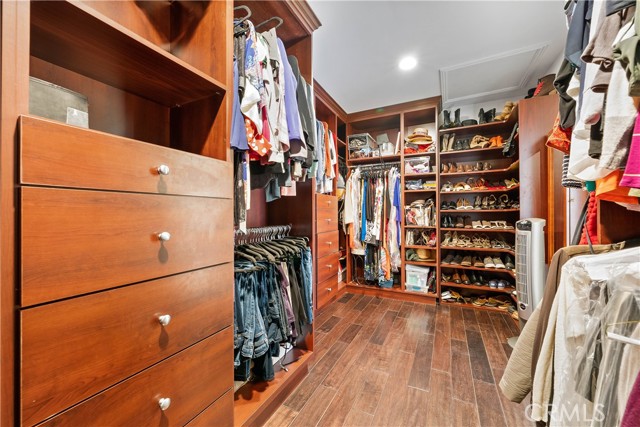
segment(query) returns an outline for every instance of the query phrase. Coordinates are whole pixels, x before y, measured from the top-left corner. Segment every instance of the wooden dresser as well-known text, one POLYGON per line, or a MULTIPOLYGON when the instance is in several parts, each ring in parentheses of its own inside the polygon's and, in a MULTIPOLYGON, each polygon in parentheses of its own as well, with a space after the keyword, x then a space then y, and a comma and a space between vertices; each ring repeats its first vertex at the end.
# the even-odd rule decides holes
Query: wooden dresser
POLYGON ((336 196, 321 194, 316 194, 316 251, 315 251, 317 271, 316 272, 316 309, 320 309, 338 295, 339 288, 338 273, 340 256, 338 228, 338 199, 336 196))
POLYGON ((1 356, 0 425, 86 426, 91 425, 128 426, 233 426, 233 168, 229 160, 228 88, 231 82, 231 2, 94 2, 2 2, 2 147, 0 151, 1 239, 2 246, 0 304, 1 356), (89 103, 89 130, 29 114, 29 75, 86 95, 89 103))

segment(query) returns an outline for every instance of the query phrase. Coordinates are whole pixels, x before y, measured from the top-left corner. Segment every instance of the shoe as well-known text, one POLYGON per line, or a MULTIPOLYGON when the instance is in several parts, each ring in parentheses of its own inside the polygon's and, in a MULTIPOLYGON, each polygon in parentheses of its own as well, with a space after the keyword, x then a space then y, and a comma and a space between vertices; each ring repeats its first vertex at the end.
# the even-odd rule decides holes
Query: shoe
POLYGON ((485 111, 485 119, 486 123, 490 123, 494 121, 496 110, 494 107, 493 109, 485 111))
POLYGON ((456 270, 452 276, 452 281, 457 284, 460 284, 461 282, 461 278, 457 270, 456 270))
POLYGON ((484 264, 485 268, 495 268, 495 265, 492 258, 490 256, 486 256, 484 259, 484 264))
POLYGON ((472 264, 472 260, 471 256, 465 256, 462 260, 460 264, 460 265, 465 266, 471 266, 472 264))
POLYGON ((515 270, 515 266, 513 263, 513 261, 509 255, 508 254, 505 258, 504 268, 506 268, 510 270, 515 270))
POLYGON ((486 123, 486 119, 485 112, 483 108, 480 108, 478 115, 478 124, 482 124, 486 123))
POLYGON ((480 162, 476 162, 473 168, 474 171, 482 171, 483 169, 483 164, 480 162))
POLYGON ((493 289, 497 289, 498 287, 498 282, 494 279, 489 281, 489 287, 493 289))
POLYGON ((444 163, 442 165, 442 173, 448 173, 449 171, 449 169, 448 164, 444 163))
POLYGON ((482 199, 479 195, 475 197, 473 204, 473 208, 477 210, 481 209, 482 205, 482 199))
POLYGON ((446 232, 444 236, 444 240, 443 240, 441 245, 444 246, 450 246, 451 237, 451 233, 450 232, 446 232))
POLYGON ((470 284, 470 280, 466 273, 463 271, 460 277, 463 284, 465 284, 469 285, 470 284))
POLYGON ((448 142, 449 134, 445 134, 442 136, 441 147, 441 152, 447 152, 448 150, 448 142))
POLYGON ((497 288, 500 289, 505 289, 507 287, 508 283, 507 281, 503 280, 499 280, 497 284, 497 288))
POLYGON ((442 273, 441 278, 443 282, 447 282, 450 281, 451 277, 451 275, 448 275, 444 273, 442 273))
POLYGON ((453 260, 450 264, 455 265, 461 265, 463 258, 460 254, 456 254, 453 260))
MULTIPOLYGON (((461 210, 465 209, 464 204, 464 199, 462 198, 458 198, 456 202, 456 210, 461 210)), ((464 226, 464 223, 461 225, 464 226)))
POLYGON ((456 168, 456 172, 461 173, 465 172, 464 171, 464 166, 462 164, 458 164, 456 168))
POLYGON ((471 229, 473 228, 473 223, 472 225, 471 217, 469 216, 464 216, 464 228, 471 229))
POLYGON ((476 284, 478 280, 476 276, 474 271, 470 271, 469 274, 468 273, 470 283, 468 284, 476 284))
POLYGON ((469 139, 464 139, 462 142, 462 150, 468 150, 472 147, 470 147, 470 143, 469 139))
POLYGON ((491 228, 490 223, 490 221, 483 220, 482 223, 482 228, 487 229, 491 228))
POLYGON ((473 166, 471 164, 468 164, 464 165, 464 172, 473 172, 473 166))
POLYGON ((496 269, 505 269, 505 264, 503 264, 501 258, 497 257, 494 257, 493 259, 493 263, 496 269))
POLYGON ((448 146, 447 147, 447 151, 453 151, 453 149, 455 138, 455 133, 451 133, 449 136, 448 146))
POLYGON ((492 169, 492 165, 488 162, 484 162, 483 165, 483 170, 486 171, 487 171, 492 169))
POLYGON ((458 127, 462 126, 460 118, 460 110, 459 108, 455 110, 454 114, 455 118, 454 117, 453 127, 458 127))
POLYGON ((454 257, 454 253, 449 253, 442 261, 443 264, 451 264, 455 256, 454 257))
POLYGON ((460 140, 456 140, 453 144, 452 149, 453 147, 453 151, 461 151, 462 149, 462 141, 460 140))
POLYGON ((472 259, 472 264, 474 267, 483 268, 485 267, 485 265, 481 260, 479 257, 475 256, 472 259))
POLYGON ((443 124, 438 128, 442 129, 446 129, 452 127, 452 123, 450 117, 450 112, 447 110, 443 110, 442 115, 443 113, 443 124))

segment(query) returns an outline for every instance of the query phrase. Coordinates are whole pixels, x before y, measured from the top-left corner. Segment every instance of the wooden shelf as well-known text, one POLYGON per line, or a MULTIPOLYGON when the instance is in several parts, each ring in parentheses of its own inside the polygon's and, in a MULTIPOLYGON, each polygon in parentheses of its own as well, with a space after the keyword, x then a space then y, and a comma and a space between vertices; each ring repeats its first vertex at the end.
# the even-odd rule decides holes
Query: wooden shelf
POLYGON ((441 268, 458 269, 481 271, 491 273, 504 273, 509 275, 515 279, 515 274, 513 271, 506 269, 484 268, 475 267, 471 266, 466 266, 456 265, 441 263, 441 268))
POLYGON ((500 253, 504 253, 509 254, 515 256, 515 252, 513 250, 500 248, 487 248, 467 247, 445 246, 439 246, 443 250, 455 250, 466 251, 483 252, 500 253))
POLYGON ((438 227, 434 226, 428 226, 410 225, 405 225, 404 228, 407 229, 435 229, 438 227))
POLYGON ((475 153, 473 154, 492 152, 502 151, 503 147, 501 146, 499 147, 484 148, 476 149, 471 149, 451 151, 440 152, 441 157, 442 156, 449 155, 462 154, 475 153))
POLYGON ((510 188, 490 189, 471 190, 457 191, 440 191, 440 195, 457 194, 463 194, 486 193, 493 193, 508 192, 519 189, 521 185, 517 185, 510 188))
POLYGON ((435 177, 437 173, 433 172, 427 172, 429 173, 410 174, 405 174, 405 179, 409 178, 410 179, 420 177, 435 177))
POLYGON ((474 290, 487 291, 506 294, 510 294, 516 289, 513 287, 506 288, 502 289, 496 288, 491 288, 487 285, 488 286, 484 286, 461 284, 457 284, 453 282, 441 282, 440 285, 443 286, 453 287, 457 288, 474 290))
POLYGON ((479 306, 475 305, 471 303, 450 302, 446 300, 442 300, 443 304, 455 305, 459 307, 466 308, 472 308, 476 309, 483 310, 498 312, 509 314, 508 310, 501 309, 497 307, 479 306))
POLYGON ((374 286, 370 286, 360 285, 354 282, 352 282, 346 285, 349 288, 363 290, 379 291, 383 293, 394 294, 398 295, 407 294, 415 295, 434 298, 438 298, 437 294, 431 293, 426 293, 410 291, 397 288, 383 288, 374 286))
POLYGON ((421 193, 430 192, 435 193, 438 191, 436 190, 404 190, 405 193, 421 193))
POLYGON ((479 209, 481 210, 473 209, 462 209, 458 210, 456 209, 454 210, 440 210, 441 213, 497 213, 507 213, 518 212, 521 210, 519 209, 479 209))
POLYGON ((346 143, 341 139, 340 138, 336 138, 338 146, 346 147, 346 143))
POLYGON ((372 164, 388 162, 396 162, 400 161, 401 155, 389 155, 387 156, 372 157, 362 158, 350 159, 346 162, 351 165, 368 164, 372 164))
POLYGON ((410 261, 406 260, 405 259, 404 264, 408 265, 412 265, 424 267, 437 267, 437 262, 436 260, 430 261, 410 261))
POLYGON ((458 133, 466 135, 472 133, 483 134, 491 132, 500 132, 502 129, 511 127, 516 123, 518 115, 518 105, 517 103, 506 120, 467 126, 462 126, 443 129, 439 129, 439 134, 454 133, 458 133))
POLYGON ((424 245, 405 245, 404 247, 407 249, 420 249, 435 250, 438 248, 424 245))
MULTIPOLYGON (((263 414, 276 409, 305 377, 308 372, 308 365, 314 353, 295 348, 285 360, 288 371, 276 370, 274 380, 266 382, 248 382, 236 391, 234 397, 234 425, 255 425, 257 420, 263 419, 263 414), (296 361, 288 363, 292 359, 296 361)), ((275 364, 274 368, 278 368, 280 364, 275 364)))
POLYGON ((500 174, 512 172, 515 172, 519 169, 502 168, 504 169, 493 169, 480 171, 458 172, 441 173, 439 177, 444 178, 451 176, 456 176, 477 175, 500 174))
POLYGON ((413 291, 409 290, 406 290, 402 292, 408 294, 409 294, 422 296, 432 298, 439 298, 437 294, 436 293, 428 292, 424 293, 424 292, 413 291))
MULTIPOLYGON (((431 152, 426 152, 414 153, 404 154, 403 152, 403 156, 406 160, 406 158, 412 158, 430 155, 434 155, 437 153, 434 151, 429 151, 431 152)), ((435 140, 434 143, 436 143, 435 140)))
POLYGON ((455 231, 462 232, 460 231, 469 232, 476 232, 480 233, 489 232, 504 233, 508 233, 515 234, 515 229, 496 229, 476 228, 440 228, 441 231, 455 231))
POLYGON ((226 90, 225 85, 110 19, 82 3, 66 1, 39 1, 31 3, 31 52, 33 56, 122 90, 132 93, 169 107, 178 106, 216 95, 221 100, 226 90))

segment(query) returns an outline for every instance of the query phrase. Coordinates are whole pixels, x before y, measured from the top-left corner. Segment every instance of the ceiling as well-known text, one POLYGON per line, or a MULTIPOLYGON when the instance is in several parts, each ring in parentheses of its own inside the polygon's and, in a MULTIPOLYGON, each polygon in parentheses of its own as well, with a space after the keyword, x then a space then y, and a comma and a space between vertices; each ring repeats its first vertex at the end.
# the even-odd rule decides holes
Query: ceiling
POLYGON ((528 1, 368 1, 307 0, 323 25, 314 34, 313 59, 314 77, 323 87, 348 113, 440 95, 445 108, 525 95, 528 88, 535 86, 538 78, 555 70, 562 53, 566 36, 565 16, 563 12, 564 0, 528 1), (414 55, 418 61, 417 67, 410 71, 399 71, 398 62, 404 55, 414 55))

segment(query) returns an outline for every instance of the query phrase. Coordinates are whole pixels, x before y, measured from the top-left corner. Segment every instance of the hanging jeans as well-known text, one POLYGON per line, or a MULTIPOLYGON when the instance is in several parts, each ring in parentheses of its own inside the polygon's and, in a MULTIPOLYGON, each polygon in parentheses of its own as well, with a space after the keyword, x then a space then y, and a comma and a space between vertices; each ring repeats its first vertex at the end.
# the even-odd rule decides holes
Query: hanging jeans
POLYGON ((308 248, 303 249, 301 254, 302 258, 302 270, 303 286, 306 291, 306 309, 308 321, 310 324, 313 323, 313 304, 312 283, 312 279, 313 275, 312 266, 311 250, 312 249, 308 248))

